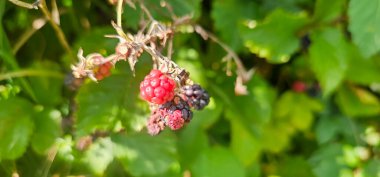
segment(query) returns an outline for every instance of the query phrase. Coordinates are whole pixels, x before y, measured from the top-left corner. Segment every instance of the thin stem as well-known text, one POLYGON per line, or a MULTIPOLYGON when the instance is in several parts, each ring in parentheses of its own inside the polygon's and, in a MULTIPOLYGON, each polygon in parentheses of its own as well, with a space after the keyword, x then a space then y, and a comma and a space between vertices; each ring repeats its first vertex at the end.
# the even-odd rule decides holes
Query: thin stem
POLYGON ((8 1, 18 6, 29 9, 38 9, 38 1, 37 1, 34 3, 28 3, 18 0, 10 0, 8 1))
POLYGON ((195 31, 196 31, 200 34, 206 33, 208 38, 209 38, 216 43, 222 47, 231 57, 234 61, 237 67, 238 73, 242 78, 243 80, 243 82, 248 81, 253 73, 246 70, 241 60, 235 52, 224 43, 219 40, 216 36, 209 32, 205 30, 201 27, 197 25, 195 27, 194 25, 195 31))
POLYGON ((20 48, 24 45, 33 34, 46 24, 46 20, 44 19, 37 19, 33 21, 33 26, 32 28, 25 31, 16 42, 12 50, 12 53, 15 54, 17 53, 20 48))
POLYGON ((117 7, 117 24, 120 28, 122 25, 122 17, 123 9, 122 11, 123 4, 123 0, 118 0, 117 7))
POLYGON ((52 10, 51 11, 52 20, 54 20, 54 22, 58 25, 60 25, 60 16, 58 8, 56 1, 57 0, 52 0, 51 3, 52 10))
POLYGON ((53 162, 57 154, 58 150, 58 148, 56 144, 55 146, 54 146, 48 151, 48 155, 46 161, 46 162, 43 169, 44 169, 42 174, 44 174, 41 176, 47 177, 51 168, 53 162))
POLYGON ((54 20, 46 5, 46 1, 44 0, 40 0, 39 6, 42 12, 53 28, 56 33, 57 36, 59 41, 63 47, 70 56, 74 56, 72 52, 64 34, 61 28, 60 27, 54 20))
POLYGON ((162 65, 165 66, 167 70, 163 72, 177 72, 177 74, 184 70, 184 69, 179 66, 174 62, 168 58, 164 56, 158 51, 155 49, 144 44, 142 46, 145 51, 149 53, 152 57, 153 62, 157 62, 159 64, 158 67, 159 69, 163 69, 164 68, 159 68, 161 64, 162 65), (174 69, 176 71, 170 71, 170 69, 174 69))
POLYGON ((12 50, 12 53, 15 54, 18 52, 18 51, 28 40, 37 30, 33 28, 31 29, 29 29, 24 32, 16 42, 12 50))
POLYGON ((27 69, 29 70, 20 70, 12 72, 1 74, 0 75, 0 81, 7 79, 15 78, 17 77, 34 76, 55 77, 53 78, 63 78, 63 75, 60 73, 51 71, 37 70, 33 70, 27 69))
POLYGON ((171 38, 170 37, 168 46, 167 51, 168 52, 167 55, 168 59, 171 60, 171 58, 173 50, 173 38, 171 38))
POLYGON ((168 11, 171 17, 175 22, 178 18, 175 14, 173 9, 171 5, 164 0, 162 0, 160 3, 162 7, 165 7, 168 11))
POLYGON ((140 6, 143 11, 148 17, 150 21, 154 21, 154 19, 148 9, 147 9, 142 1, 138 1, 140 2, 140 6))

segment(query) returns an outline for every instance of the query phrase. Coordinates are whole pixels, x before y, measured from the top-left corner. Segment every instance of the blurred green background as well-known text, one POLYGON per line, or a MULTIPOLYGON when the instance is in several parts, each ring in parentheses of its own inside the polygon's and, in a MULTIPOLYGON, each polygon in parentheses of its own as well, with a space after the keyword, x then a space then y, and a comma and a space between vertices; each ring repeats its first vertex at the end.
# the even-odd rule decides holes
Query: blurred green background
MULTIPOLYGON (((136 77, 130 70, 127 62, 118 62, 111 76, 97 83, 87 80, 82 83, 70 77, 70 65, 77 62, 76 53, 81 46, 86 54, 96 52, 106 55, 113 54, 118 40, 105 38, 104 34, 116 34, 110 23, 116 19, 115 7, 105 0, 57 0, 57 7, 51 6, 55 1, 48 0, 46 4, 54 19, 60 19, 60 27, 68 42, 68 47, 62 47, 56 31, 46 20, 46 12, 19 7, 6 0, 1 0, 0 8, 0 176, 42 177, 47 176, 93 176, 238 177, 380 177, 380 0, 167 0, 177 17, 192 14, 192 22, 201 26, 212 33, 239 55, 246 69, 255 69, 253 77, 247 83, 247 95, 235 95, 236 66, 234 62, 222 60, 227 54, 221 46, 209 40, 204 40, 188 26, 178 29, 174 37, 173 60, 191 73, 189 77, 206 88, 212 97, 210 105, 204 110, 195 112, 193 121, 179 131, 166 130, 157 136, 151 136, 146 133, 145 125, 150 113, 148 104, 139 98, 139 83, 153 66, 148 55, 143 54, 136 66, 136 77)), ((135 10, 125 4, 123 16, 123 29, 131 33, 136 33, 144 16, 139 5, 135 10)), ((160 0, 145 0, 144 3, 154 18, 164 23, 170 22, 170 14, 166 8, 160 7, 160 0)))

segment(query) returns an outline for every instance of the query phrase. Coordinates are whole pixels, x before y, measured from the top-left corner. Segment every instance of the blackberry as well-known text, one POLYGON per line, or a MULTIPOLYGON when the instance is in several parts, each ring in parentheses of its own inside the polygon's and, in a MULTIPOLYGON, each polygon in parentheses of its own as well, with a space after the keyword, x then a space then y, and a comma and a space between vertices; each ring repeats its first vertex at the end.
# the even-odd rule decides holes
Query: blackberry
POLYGON ((152 70, 144 79, 140 84, 140 94, 142 98, 149 102, 157 104, 162 104, 172 99, 174 95, 174 90, 176 86, 175 81, 171 78, 162 73, 160 70, 152 70))
POLYGON ((185 121, 182 116, 182 112, 179 110, 175 110, 173 113, 168 116, 166 120, 166 124, 169 128, 173 130, 177 130, 183 127, 185 121))
POLYGON ((159 106, 159 109, 165 109, 170 114, 174 114, 174 112, 178 110, 180 111, 182 116, 181 117, 186 121, 184 122, 188 122, 191 120, 192 116, 192 112, 188 103, 179 96, 177 95, 175 95, 173 99, 170 101, 166 102, 166 103, 159 106))
POLYGON ((192 85, 187 85, 182 87, 181 90, 184 96, 185 100, 187 100, 188 104, 192 107, 197 110, 201 110, 206 106, 209 104, 210 98, 210 97, 207 91, 203 89, 200 85, 196 84, 192 85))

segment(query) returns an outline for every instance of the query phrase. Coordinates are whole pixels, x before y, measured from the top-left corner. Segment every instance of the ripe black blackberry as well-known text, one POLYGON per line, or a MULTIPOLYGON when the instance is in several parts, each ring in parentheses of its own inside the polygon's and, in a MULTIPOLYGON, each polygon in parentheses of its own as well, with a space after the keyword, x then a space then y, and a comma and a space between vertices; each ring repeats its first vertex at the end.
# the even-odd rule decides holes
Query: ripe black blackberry
POLYGON ((193 115, 191 110, 189 104, 179 96, 177 95, 175 95, 173 99, 170 101, 166 102, 166 103, 159 106, 159 109, 166 109, 170 115, 171 114, 172 114, 177 110, 181 111, 182 117, 185 121, 185 122, 189 122, 191 120, 192 116, 193 115))
POLYGON ((181 90, 185 98, 189 104, 190 106, 194 107, 194 109, 198 110, 202 110, 203 108, 209 104, 210 98, 210 97, 207 91, 203 89, 200 85, 196 84, 192 85, 187 85, 182 87, 181 90))

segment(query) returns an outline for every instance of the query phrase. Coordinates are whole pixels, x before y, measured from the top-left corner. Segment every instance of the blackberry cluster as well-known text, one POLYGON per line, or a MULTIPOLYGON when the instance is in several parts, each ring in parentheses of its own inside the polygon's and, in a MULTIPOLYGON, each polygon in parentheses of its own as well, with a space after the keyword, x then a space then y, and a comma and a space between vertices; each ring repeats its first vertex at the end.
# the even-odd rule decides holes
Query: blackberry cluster
POLYGON ((179 96, 177 94, 171 101, 167 102, 166 103, 159 106, 159 109, 163 109, 167 110, 169 114, 173 114, 173 113, 178 110, 179 112, 180 110, 181 116, 185 121, 186 122, 190 122, 190 121, 192 117, 192 112, 188 103, 179 96))
MULTIPOLYGON (((143 99, 151 103, 152 112, 148 121, 147 124, 148 133, 152 135, 156 135, 167 127, 168 127, 172 130, 177 130, 182 128, 185 124, 190 122, 193 116, 192 108, 199 111, 209 104, 210 100, 209 94, 198 84, 190 85, 186 85, 182 87, 178 87, 178 85, 183 85, 187 82, 182 83, 173 79, 173 75, 167 73, 163 73, 159 70, 153 69, 144 79, 140 84, 140 94, 143 99)), ((187 79, 188 75, 183 76, 187 79)))
POLYGON ((187 100, 188 104, 192 107, 197 110, 201 110, 206 106, 209 104, 210 98, 210 97, 207 91, 203 89, 200 85, 196 84, 192 85, 187 85, 182 87, 181 90, 184 96, 184 99, 187 100))

